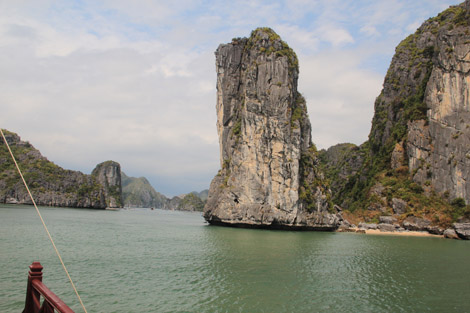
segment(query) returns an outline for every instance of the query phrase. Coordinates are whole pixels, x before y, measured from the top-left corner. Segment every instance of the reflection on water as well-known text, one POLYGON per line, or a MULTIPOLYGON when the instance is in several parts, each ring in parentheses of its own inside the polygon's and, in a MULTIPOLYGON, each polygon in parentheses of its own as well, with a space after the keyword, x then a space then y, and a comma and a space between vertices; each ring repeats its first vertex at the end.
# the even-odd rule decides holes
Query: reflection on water
MULTIPOLYGON (((104 211, 44 208, 42 212, 89 312, 351 312, 462 312, 470 310, 470 270, 467 263, 470 258, 470 243, 432 238, 412 238, 353 234, 275 231, 239 229, 206 226, 200 214, 156 210, 104 211)), ((19 312, 23 307, 28 266, 34 260, 40 260, 45 268, 45 283, 79 313, 80 309, 33 209, 28 207, 0 206, 0 261, 3 267, 0 278, 0 312, 19 312)))

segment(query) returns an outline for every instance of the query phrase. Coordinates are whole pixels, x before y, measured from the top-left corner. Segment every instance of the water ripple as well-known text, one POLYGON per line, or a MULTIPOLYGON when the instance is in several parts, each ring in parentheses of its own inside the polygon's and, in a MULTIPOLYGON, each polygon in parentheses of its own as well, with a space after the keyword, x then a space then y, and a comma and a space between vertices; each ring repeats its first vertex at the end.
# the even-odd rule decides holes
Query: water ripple
MULTIPOLYGON (((89 312, 377 312, 470 312, 469 288, 470 272, 467 262, 470 258, 470 246, 465 242, 435 239, 370 236, 349 234, 269 231, 225 228, 206 226, 199 214, 155 210, 117 211, 118 212, 45 208, 43 213, 89 312)), ((27 266, 34 260, 40 260, 45 268, 45 283, 75 310, 80 311, 75 298, 33 211, 28 207, 1 206, 0 211, 0 261, 3 267, 0 278, 0 312, 17 312, 22 309, 26 284, 27 266)))

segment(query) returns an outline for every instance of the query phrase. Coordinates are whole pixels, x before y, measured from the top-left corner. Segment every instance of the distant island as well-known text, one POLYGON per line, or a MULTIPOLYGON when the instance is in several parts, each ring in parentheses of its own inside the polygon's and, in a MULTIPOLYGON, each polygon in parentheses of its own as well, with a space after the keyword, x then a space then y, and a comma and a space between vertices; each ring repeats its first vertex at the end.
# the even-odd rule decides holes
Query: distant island
MULTIPOLYGON (((89 176, 78 171, 66 170, 58 166, 46 158, 30 143, 22 140, 17 134, 3 129, 7 141, 20 167, 37 204, 39 205, 84 208, 92 208, 101 209, 122 207, 121 172, 119 162, 108 161, 98 164, 89 176)), ((0 140, 0 203, 21 204, 33 204, 18 174, 4 141, 0 140)))
POLYGON ((122 176, 122 184, 124 207, 137 208, 141 207, 146 208, 156 208, 169 210, 198 211, 202 212, 207 198, 208 189, 200 192, 193 191, 187 194, 176 196, 172 198, 168 198, 164 195, 156 191, 145 177, 136 178, 127 176, 123 171, 122 176))
MULTIPOLYGON (((194 192, 169 199, 156 191, 145 178, 135 178, 129 177, 122 172, 119 162, 109 161, 98 164, 89 176, 78 171, 63 169, 47 159, 30 143, 22 140, 17 134, 7 130, 3 130, 10 146, 38 205, 65 207, 102 209, 111 208, 136 207, 157 208, 171 210, 202 211, 207 195, 207 191, 194 192)), ((0 203, 11 204, 32 204, 30 199, 5 145, 2 139, 0 145, 0 203)))

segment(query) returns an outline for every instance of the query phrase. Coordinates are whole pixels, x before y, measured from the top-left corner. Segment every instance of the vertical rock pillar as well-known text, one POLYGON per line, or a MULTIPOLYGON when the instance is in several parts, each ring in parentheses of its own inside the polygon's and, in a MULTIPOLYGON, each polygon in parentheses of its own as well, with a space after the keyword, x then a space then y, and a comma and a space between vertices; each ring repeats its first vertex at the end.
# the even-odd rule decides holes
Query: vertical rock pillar
POLYGON ((323 176, 317 166, 316 149, 311 140, 311 126, 308 118, 305 100, 297 90, 298 70, 298 60, 295 52, 270 28, 258 28, 252 32, 250 38, 234 38, 231 43, 220 45, 216 52, 217 88, 217 128, 219 137, 221 169, 211 183, 208 199, 204 212, 205 219, 211 224, 246 227, 330 230, 336 228, 340 217, 332 213, 331 194, 323 176))

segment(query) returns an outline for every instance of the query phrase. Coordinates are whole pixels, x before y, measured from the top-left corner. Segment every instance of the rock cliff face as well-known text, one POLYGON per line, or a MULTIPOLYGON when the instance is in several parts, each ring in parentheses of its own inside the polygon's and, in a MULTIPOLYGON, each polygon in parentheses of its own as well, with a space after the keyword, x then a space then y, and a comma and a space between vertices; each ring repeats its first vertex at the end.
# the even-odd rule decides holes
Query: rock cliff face
MULTIPOLYGON (((414 173, 413 180, 423 185, 430 184, 439 194, 445 194, 452 199, 457 198, 463 198, 470 204, 470 33, 470 14, 467 0, 467 15, 462 14, 465 10, 463 5, 456 8, 453 19, 461 19, 452 27, 441 27, 437 33, 433 43, 434 53, 432 61, 433 65, 427 85, 424 100, 427 110, 426 119, 410 122, 406 148, 409 159, 409 170, 414 173)), ((439 22, 434 20, 434 24, 439 22)))
POLYGON ((212 182, 204 212, 204 216, 209 223, 214 224, 247 227, 296 228, 327 230, 336 228, 340 218, 336 215, 329 212, 332 208, 330 191, 317 165, 316 149, 311 141, 311 126, 307 115, 305 100, 297 91, 298 63, 295 53, 270 28, 259 28, 252 32, 250 38, 235 38, 231 43, 220 45, 216 52, 217 86, 217 128, 219 136, 221 169, 212 182))
POLYGON ((470 193, 470 0, 448 9, 423 23, 416 32, 401 42, 397 48, 384 82, 384 88, 375 103, 375 110, 369 140, 358 149, 350 149, 351 153, 336 159, 334 152, 330 154, 343 168, 335 168, 327 157, 322 159, 331 170, 327 172, 340 197, 335 202, 352 210, 361 209, 369 210, 366 216, 373 217, 371 212, 400 215, 404 218, 409 215, 424 217, 443 227, 448 227, 460 216, 470 213, 470 193), (357 159, 352 158, 359 151, 363 162, 358 168, 357 159), (354 169, 349 172, 344 170, 345 166, 354 169), (347 182, 334 182, 339 179, 347 182), (345 175, 334 175, 339 172, 345 175))
POLYGON ((391 167, 408 166, 413 180, 424 187, 429 186, 438 193, 451 199, 463 198, 470 204, 470 147, 470 1, 460 5, 452 7, 424 23, 415 34, 411 35, 399 45, 384 83, 384 89, 376 104, 376 110, 370 138, 374 149, 379 152, 378 144, 389 149, 385 152, 391 155, 391 167))
POLYGON ((122 195, 121 176, 121 171, 120 164, 116 162, 112 161, 108 161, 98 164, 92 172, 91 175, 96 178, 97 182, 104 187, 104 194, 108 209, 109 208, 121 208, 123 205, 122 195))
MULTIPOLYGON (((119 207, 120 191, 120 165, 114 162, 110 162, 110 166, 100 165, 96 175, 106 178, 107 185, 101 184, 95 176, 87 175, 77 171, 65 170, 46 159, 42 154, 28 142, 23 142, 17 134, 4 130, 6 138, 17 160, 32 193, 38 205, 85 208, 94 208, 103 209, 111 205, 115 207, 119 207)), ((32 204, 30 199, 4 143, 2 138, 0 142, 0 203, 32 204)))

